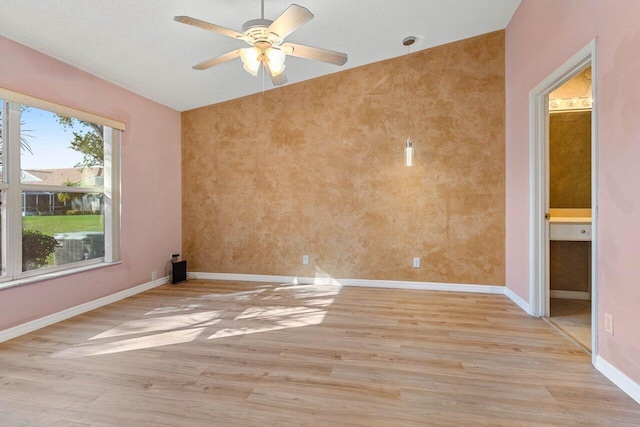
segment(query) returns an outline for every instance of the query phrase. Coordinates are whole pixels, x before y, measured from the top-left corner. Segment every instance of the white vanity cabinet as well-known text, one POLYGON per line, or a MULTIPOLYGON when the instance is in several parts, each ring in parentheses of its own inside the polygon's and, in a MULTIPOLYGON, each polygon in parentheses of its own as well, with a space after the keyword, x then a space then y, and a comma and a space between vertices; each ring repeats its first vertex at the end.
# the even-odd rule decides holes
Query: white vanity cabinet
POLYGON ((591 241, 591 223, 572 223, 550 222, 550 240, 559 241, 591 241))
POLYGON ((549 223, 549 232, 550 240, 555 241, 592 241, 591 224, 591 209, 550 209, 549 223))

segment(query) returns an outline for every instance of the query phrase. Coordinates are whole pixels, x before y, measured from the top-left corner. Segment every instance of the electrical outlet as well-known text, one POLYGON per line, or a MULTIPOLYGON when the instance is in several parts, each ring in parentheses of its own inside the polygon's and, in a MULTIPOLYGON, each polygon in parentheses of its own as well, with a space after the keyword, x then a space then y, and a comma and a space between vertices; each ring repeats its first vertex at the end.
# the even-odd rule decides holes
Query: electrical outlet
POLYGON ((152 271, 151 276, 151 280, 154 281, 158 278, 157 277, 156 271, 152 271))
POLYGON ((413 267, 415 268, 419 268, 420 266, 420 258, 418 257, 414 257, 413 260, 413 267))
POLYGON ((613 326, 614 328, 613 321, 613 317, 610 313, 605 313, 604 318, 605 323, 604 326, 606 332, 612 335, 613 335, 613 326))
POLYGON ((307 256, 306 254, 302 256, 302 262, 304 265, 308 265, 309 263, 309 259, 308 254, 307 256))

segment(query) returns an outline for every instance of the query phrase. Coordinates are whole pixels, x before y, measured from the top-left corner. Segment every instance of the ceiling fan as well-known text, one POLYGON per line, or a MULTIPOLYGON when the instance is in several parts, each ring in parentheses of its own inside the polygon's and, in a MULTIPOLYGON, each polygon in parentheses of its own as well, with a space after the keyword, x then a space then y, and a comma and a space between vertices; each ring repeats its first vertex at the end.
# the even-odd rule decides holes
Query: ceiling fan
POLYGON ((175 21, 194 26, 211 31, 246 42, 250 47, 237 49, 212 59, 199 63, 191 68, 198 70, 204 70, 239 57, 242 61, 245 70, 255 76, 262 64, 269 75, 274 86, 281 85, 288 81, 284 73, 286 55, 315 60, 342 66, 347 60, 347 54, 319 48, 291 43, 283 40, 305 23, 315 17, 308 9, 293 3, 274 21, 264 19, 264 0, 261 0, 262 11, 260 19, 255 19, 245 22, 240 32, 187 16, 174 16, 175 21))

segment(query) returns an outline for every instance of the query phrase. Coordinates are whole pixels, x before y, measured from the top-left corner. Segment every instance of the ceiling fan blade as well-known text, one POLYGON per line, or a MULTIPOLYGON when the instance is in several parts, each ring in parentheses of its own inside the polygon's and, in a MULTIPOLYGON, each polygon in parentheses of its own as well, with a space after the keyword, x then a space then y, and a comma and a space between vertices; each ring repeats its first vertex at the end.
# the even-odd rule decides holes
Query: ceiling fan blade
POLYGON ((267 59, 266 56, 263 56, 262 61, 263 65, 271 80, 273 85, 276 86, 282 85, 288 82, 288 80, 283 71, 282 73, 281 73, 276 76, 273 76, 267 59))
POLYGON ((250 38, 243 34, 239 32, 204 21, 194 18, 187 16, 175 16, 174 19, 175 21, 189 25, 195 26, 203 29, 211 31, 236 39, 243 40, 250 40, 250 38))
POLYGON ((284 52, 288 55, 302 58, 315 60, 337 65, 343 65, 347 62, 348 56, 344 53, 308 46, 291 43, 284 43, 281 47, 284 52))
POLYGON ((296 4, 292 4, 268 27, 267 34, 272 34, 277 40, 282 40, 292 33, 302 25, 312 19, 314 16, 309 10, 296 4))
POLYGON ((204 70, 236 58, 240 56, 241 48, 236 50, 232 51, 218 57, 205 61, 191 67, 196 70, 204 70))

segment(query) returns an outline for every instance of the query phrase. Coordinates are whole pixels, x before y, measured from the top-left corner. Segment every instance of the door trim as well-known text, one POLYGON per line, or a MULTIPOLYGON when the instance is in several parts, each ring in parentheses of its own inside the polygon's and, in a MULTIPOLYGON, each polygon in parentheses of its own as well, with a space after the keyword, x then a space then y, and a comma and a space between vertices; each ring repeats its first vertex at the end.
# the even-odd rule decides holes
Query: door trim
POLYGON ((592 297, 592 364, 598 355, 597 347, 598 339, 597 319, 598 309, 598 202, 597 198, 598 190, 598 139, 597 126, 598 122, 597 67, 597 38, 592 41, 575 54, 534 88, 529 92, 529 169, 530 173, 529 204, 529 299, 530 307, 529 314, 537 317, 549 315, 549 255, 548 251, 549 229, 545 215, 548 210, 548 196, 549 172, 547 167, 548 149, 548 128, 549 118, 548 95, 576 74, 590 65, 592 78, 592 117, 591 137, 592 169, 591 173, 592 185, 592 226, 591 259, 592 297))

